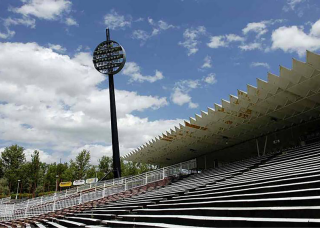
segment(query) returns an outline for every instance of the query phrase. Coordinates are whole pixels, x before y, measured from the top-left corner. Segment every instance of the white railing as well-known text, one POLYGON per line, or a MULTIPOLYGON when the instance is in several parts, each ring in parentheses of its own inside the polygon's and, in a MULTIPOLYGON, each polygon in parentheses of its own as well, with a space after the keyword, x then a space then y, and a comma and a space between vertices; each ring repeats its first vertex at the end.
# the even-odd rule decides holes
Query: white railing
POLYGON ((9 203, 11 199, 11 197, 8 197, 0 199, 0 204, 2 204, 9 203))
POLYGON ((40 215, 70 207, 96 200, 134 188, 146 185, 150 183, 165 179, 167 177, 189 173, 196 168, 196 159, 192 160, 149 172, 134 176, 119 178, 96 183, 90 186, 93 187, 92 192, 86 193, 81 193, 85 188, 77 190, 73 192, 68 191, 63 194, 56 194, 52 196, 43 197, 39 197, 15 204, 6 204, 0 205, 0 221, 7 221, 40 215))

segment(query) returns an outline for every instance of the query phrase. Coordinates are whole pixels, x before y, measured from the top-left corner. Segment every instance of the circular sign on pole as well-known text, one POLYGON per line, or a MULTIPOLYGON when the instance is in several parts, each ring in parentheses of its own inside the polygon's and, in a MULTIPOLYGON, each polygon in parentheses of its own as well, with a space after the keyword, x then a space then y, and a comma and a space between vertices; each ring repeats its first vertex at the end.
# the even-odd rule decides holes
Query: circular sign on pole
POLYGON ((93 62, 95 69, 101 73, 106 74, 112 74, 112 75, 116 74, 124 67, 126 60, 126 54, 124 48, 115 41, 110 40, 108 41, 104 41, 99 44, 96 48, 93 54, 93 62))
POLYGON ((114 178, 121 178, 121 167, 119 145, 117 124, 116 109, 115 101, 114 82, 113 75, 119 72, 124 67, 126 60, 126 54, 124 48, 118 43, 116 41, 110 40, 110 33, 108 27, 106 30, 106 41, 104 41, 97 46, 93 54, 93 62, 95 69, 101 73, 108 75, 109 79, 110 108, 111 120, 112 139, 113 161, 113 168, 114 178))

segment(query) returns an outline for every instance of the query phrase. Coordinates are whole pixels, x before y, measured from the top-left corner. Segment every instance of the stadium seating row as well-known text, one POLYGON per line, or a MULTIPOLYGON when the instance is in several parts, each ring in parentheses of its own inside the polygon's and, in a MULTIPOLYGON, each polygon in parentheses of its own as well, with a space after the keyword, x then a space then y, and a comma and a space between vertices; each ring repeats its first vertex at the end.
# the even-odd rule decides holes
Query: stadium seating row
MULTIPOLYGON (((309 145, 228 164, 221 167, 204 171, 184 178, 161 183, 158 187, 149 185, 130 193, 123 193, 127 197, 116 196, 110 197, 102 201, 69 209, 59 213, 50 214, 27 220, 15 221, 28 227, 146 227, 212 227, 227 226, 250 227, 264 226, 271 227, 320 227, 320 143, 314 143, 309 145)), ((14 223, 3 223, 4 226, 12 226, 14 223)))

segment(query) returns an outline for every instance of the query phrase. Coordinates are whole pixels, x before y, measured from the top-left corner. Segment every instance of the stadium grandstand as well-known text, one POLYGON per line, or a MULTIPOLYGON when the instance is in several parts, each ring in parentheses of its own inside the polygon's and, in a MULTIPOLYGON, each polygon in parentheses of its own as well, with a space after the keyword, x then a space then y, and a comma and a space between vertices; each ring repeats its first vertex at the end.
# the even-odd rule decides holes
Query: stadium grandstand
POLYGON ((85 186, 55 195, 39 198, 17 204, 11 204, 9 199, 0 200, 0 226, 5 227, 122 227, 276 227, 320 227, 320 68, 320 55, 307 51, 305 63, 294 59, 291 70, 280 66, 280 76, 269 73, 267 82, 257 78, 257 87, 248 85, 247 92, 239 90, 237 96, 230 95, 230 101, 222 100, 221 105, 217 104, 193 118, 157 137, 124 157, 125 160, 154 164, 163 167, 153 171, 130 177, 104 181, 92 186, 85 186))

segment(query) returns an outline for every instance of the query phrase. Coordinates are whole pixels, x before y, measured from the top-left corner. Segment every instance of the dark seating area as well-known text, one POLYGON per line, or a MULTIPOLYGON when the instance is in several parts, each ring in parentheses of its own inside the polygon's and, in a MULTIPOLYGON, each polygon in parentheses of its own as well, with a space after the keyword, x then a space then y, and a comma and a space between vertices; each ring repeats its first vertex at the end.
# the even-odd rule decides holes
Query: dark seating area
POLYGON ((296 148, 232 163, 183 178, 178 178, 174 180, 167 180, 159 185, 151 185, 120 195, 111 196, 96 202, 92 202, 62 211, 24 220, 2 223, 4 227, 64 227, 210 227, 320 227, 320 142, 296 148))

